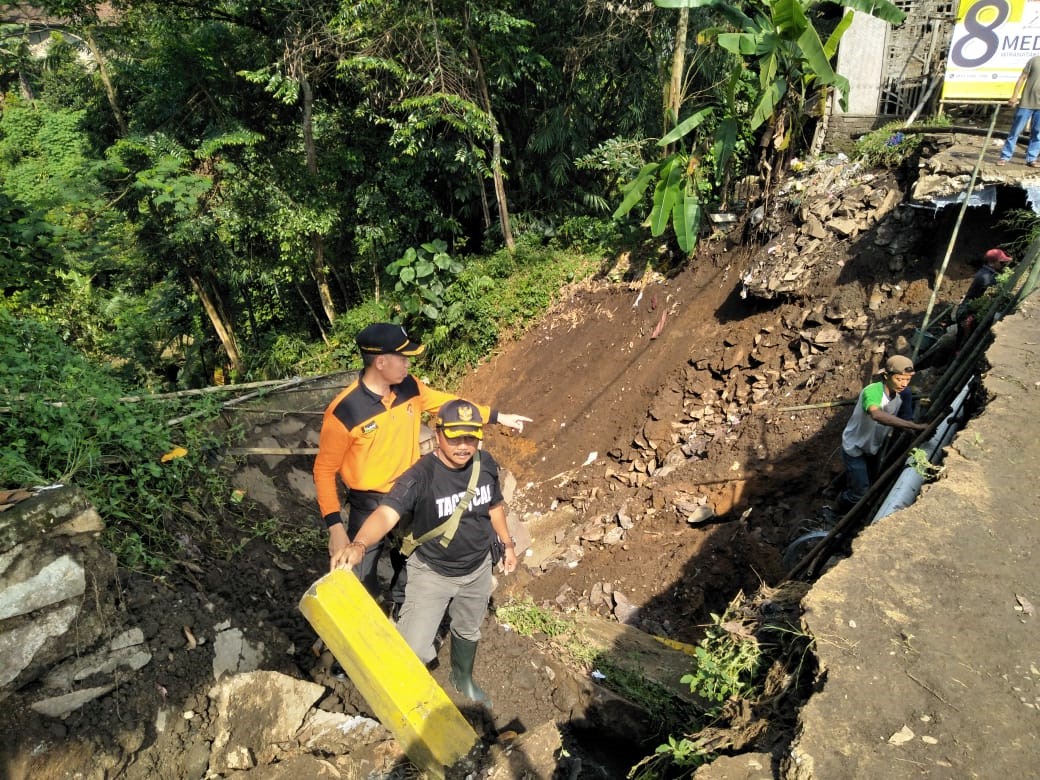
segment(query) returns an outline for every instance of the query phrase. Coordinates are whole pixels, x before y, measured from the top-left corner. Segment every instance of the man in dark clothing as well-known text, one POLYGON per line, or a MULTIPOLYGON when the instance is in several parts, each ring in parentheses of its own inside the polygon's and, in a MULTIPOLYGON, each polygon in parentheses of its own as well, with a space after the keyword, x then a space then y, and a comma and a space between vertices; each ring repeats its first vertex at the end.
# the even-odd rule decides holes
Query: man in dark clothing
POLYGON ((994 248, 987 251, 983 257, 983 264, 973 277, 972 283, 965 294, 961 305, 980 297, 991 286, 995 283, 997 276, 1013 259, 999 248, 994 248))
MULTIPOLYGON (((423 412, 435 413, 446 402, 457 399, 456 395, 434 390, 409 373, 409 360, 424 353, 424 345, 411 340, 402 325, 375 322, 358 332, 357 343, 364 365, 361 375, 334 398, 325 411, 313 471, 319 507, 329 533, 330 570, 343 560, 347 544, 404 471, 419 459, 420 426, 423 412), (349 512, 347 527, 343 522, 336 477, 348 487, 349 512)), ((382 550, 382 544, 371 546, 355 573, 373 596, 378 592, 376 569, 382 550)), ((483 418, 520 431, 531 418, 497 411, 483 405, 480 409, 483 418)), ((403 588, 393 587, 392 599, 398 604, 403 598, 403 588)), ((395 570, 404 562, 395 561, 395 570)))
POLYGON ((977 324, 978 314, 976 307, 971 305, 971 302, 981 298, 988 288, 995 284, 997 276, 1013 259, 999 248, 994 248, 987 251, 983 257, 983 264, 976 273, 969 288, 957 308, 955 317, 957 325, 957 337, 956 342, 958 350, 967 341, 977 324))
POLYGON ((478 450, 484 425, 479 407, 467 401, 457 400, 444 403, 435 422, 438 446, 399 477, 394 486, 347 546, 345 558, 339 559, 345 566, 353 566, 362 560, 368 547, 377 545, 403 517, 411 517, 411 538, 421 542, 408 560, 405 599, 397 625, 402 637, 425 664, 436 659, 435 636, 446 609, 451 621, 451 681, 459 692, 490 707, 490 700, 472 678, 475 655, 492 588, 492 547, 498 543, 504 547, 502 563, 507 575, 517 566, 514 544, 509 535, 496 461, 487 453, 478 450))

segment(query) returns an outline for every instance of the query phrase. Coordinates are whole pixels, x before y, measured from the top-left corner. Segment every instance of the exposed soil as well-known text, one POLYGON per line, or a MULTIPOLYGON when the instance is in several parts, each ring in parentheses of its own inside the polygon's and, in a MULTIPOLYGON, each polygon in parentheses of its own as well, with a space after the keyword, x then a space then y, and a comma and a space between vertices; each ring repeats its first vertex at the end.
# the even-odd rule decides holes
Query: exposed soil
MULTIPOLYGON (((825 243, 826 262, 805 296, 767 301, 742 296, 741 277, 753 257, 739 230, 703 244, 690 265, 669 275, 637 273, 620 257, 602 278, 573 287, 535 329, 502 349, 464 381, 462 394, 534 418, 521 435, 493 429, 484 444, 517 478, 511 506, 540 546, 582 548, 574 567, 560 554, 539 555, 540 564, 503 580, 495 600, 523 594, 560 609, 616 614, 618 600, 602 594, 619 594, 638 609, 628 622, 652 633, 690 644, 699 641, 710 618, 737 597, 784 581, 783 550, 801 531, 814 526, 818 509, 842 470, 836 451, 849 406, 783 411, 787 407, 852 399, 888 354, 904 349, 929 300, 931 275, 943 255, 953 215, 918 216, 917 260, 895 275, 870 250, 870 237, 825 243), (838 341, 808 348, 803 333, 827 325, 827 306, 867 316, 865 327, 841 330, 838 341), (620 513, 633 522, 615 545, 584 532, 590 523, 618 525, 620 513), (715 517, 697 523, 681 508, 704 501, 715 517), (756 396, 754 372, 776 371, 756 396), (560 526, 560 511, 573 509, 571 527, 560 526)), ((296 608, 299 598, 326 567, 324 548, 301 560, 254 538, 228 560, 203 549, 161 581, 124 575, 125 624, 142 626, 155 657, 132 681, 58 722, 20 710, 32 691, 12 695, 4 738, 9 777, 199 777, 205 768, 207 691, 213 682, 212 657, 204 645, 187 651, 184 626, 198 639, 213 641, 216 625, 227 620, 274 651, 267 667, 328 685, 327 709, 366 712, 351 684, 329 674, 330 657, 312 652, 315 635, 296 608), (161 705, 192 715, 156 729, 156 711, 161 705)), ((549 721, 568 726, 575 777, 618 777, 648 749, 619 743, 596 753, 595 721, 574 719, 589 692, 554 658, 489 618, 475 673, 496 704, 492 717, 463 707, 483 735, 524 731, 549 721)), ((976 269, 969 261, 1000 240, 990 215, 970 212, 948 274, 943 300, 957 301, 976 269)), ((314 522, 310 510, 285 522, 314 522)))

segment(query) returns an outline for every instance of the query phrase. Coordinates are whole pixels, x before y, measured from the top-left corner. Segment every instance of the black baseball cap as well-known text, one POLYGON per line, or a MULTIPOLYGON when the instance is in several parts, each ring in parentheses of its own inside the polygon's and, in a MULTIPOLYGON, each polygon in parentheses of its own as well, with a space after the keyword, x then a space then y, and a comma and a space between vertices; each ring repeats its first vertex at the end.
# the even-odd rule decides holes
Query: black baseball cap
POLYGON ((361 353, 370 355, 395 354, 411 357, 423 354, 425 347, 420 343, 411 340, 403 326, 391 323, 374 323, 367 326, 359 332, 356 338, 357 344, 361 353))
POLYGON ((468 401, 461 399, 456 399, 441 405, 434 425, 448 438, 456 438, 466 436, 472 436, 481 441, 483 436, 483 419, 477 406, 468 401))

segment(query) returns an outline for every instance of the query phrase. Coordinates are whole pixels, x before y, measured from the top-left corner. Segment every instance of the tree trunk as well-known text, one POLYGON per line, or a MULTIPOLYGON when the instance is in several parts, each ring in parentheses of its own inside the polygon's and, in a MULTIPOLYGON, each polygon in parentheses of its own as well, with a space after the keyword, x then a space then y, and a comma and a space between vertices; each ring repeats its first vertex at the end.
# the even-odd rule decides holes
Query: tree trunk
POLYGON ((500 138, 496 128, 493 149, 492 169, 500 222, 504 240, 507 248, 511 251, 515 250, 515 240, 512 233, 506 193, 504 183, 504 176, 501 165, 501 149, 500 138))
POLYGON ((479 188, 481 200, 481 211, 485 230, 488 230, 491 226, 491 219, 490 210, 483 179, 481 177, 479 182, 480 186, 479 188))
MULTIPOLYGON (((684 70, 686 42, 687 41, 689 8, 683 6, 679 11, 669 82, 665 87, 664 102, 663 134, 666 134, 677 125, 682 101, 682 89, 684 70)), ((662 154, 667 155, 672 150, 666 149, 662 154)))
MULTIPOLYGON (((334 323, 337 315, 326 272, 324 254, 325 250, 324 237, 314 231, 310 236, 312 252, 310 266, 310 272, 316 284, 324 313, 330 324, 334 323)), ((301 80, 301 88, 303 99, 303 108, 302 129, 307 170, 315 181, 317 174, 317 159, 313 133, 313 95, 308 79, 302 75, 301 80)))
POLYGON ((200 279, 195 273, 189 272, 189 277, 191 284, 201 303, 227 355, 232 368, 237 375, 241 375, 243 371, 243 366, 231 325, 223 319, 217 306, 200 279))
POLYGON ((109 74, 107 60, 97 45, 90 30, 86 28, 83 33, 83 39, 97 66, 99 77, 104 87, 107 98, 121 136, 125 137, 129 134, 126 120, 119 103, 117 94, 109 74))
POLYGON ((321 321, 304 292, 298 284, 294 284, 296 291, 314 320, 324 343, 329 345, 329 339, 321 321))
POLYGON ((21 68, 18 71, 20 97, 27 102, 31 102, 36 99, 29 81, 25 73, 21 68))
POLYGON ((511 228, 508 204, 504 183, 504 175, 501 163, 501 137, 497 128, 497 122, 493 112, 481 58, 475 45, 471 41, 470 50, 475 62, 479 89, 484 108, 490 120, 493 136, 493 144, 491 164, 500 223, 505 244, 510 251, 515 250, 515 242, 511 228))

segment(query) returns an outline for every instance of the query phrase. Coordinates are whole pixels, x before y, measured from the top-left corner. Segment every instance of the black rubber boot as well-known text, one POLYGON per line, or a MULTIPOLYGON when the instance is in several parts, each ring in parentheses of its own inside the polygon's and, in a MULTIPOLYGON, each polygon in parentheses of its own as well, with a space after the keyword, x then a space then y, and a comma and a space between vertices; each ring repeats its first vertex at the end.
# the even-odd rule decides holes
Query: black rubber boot
POLYGON ((450 679, 456 690, 473 700, 491 709, 491 700, 487 695, 473 680, 472 675, 478 642, 464 639, 452 634, 451 639, 451 668, 450 679))

